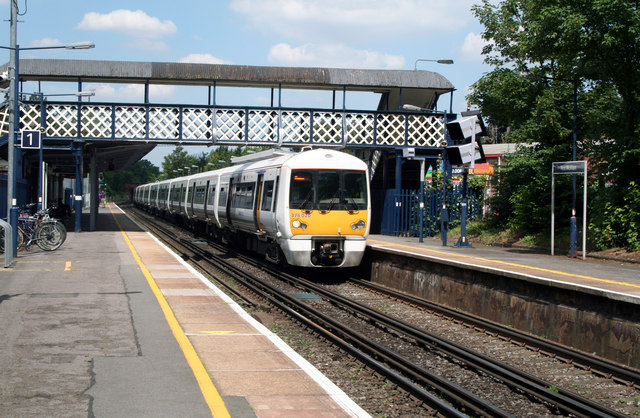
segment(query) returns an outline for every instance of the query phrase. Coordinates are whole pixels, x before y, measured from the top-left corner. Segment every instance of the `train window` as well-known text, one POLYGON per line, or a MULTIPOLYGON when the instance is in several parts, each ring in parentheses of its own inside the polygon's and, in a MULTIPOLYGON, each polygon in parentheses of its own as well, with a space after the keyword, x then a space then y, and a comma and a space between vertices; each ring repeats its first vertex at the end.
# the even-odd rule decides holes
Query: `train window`
POLYGON ((317 176, 318 180, 318 209, 323 210, 330 210, 337 207, 340 203, 340 177, 338 171, 319 171, 317 176))
POLYGON ((347 207, 347 209, 351 209, 350 205, 355 206, 359 209, 366 209, 367 205, 367 194, 366 173, 359 171, 350 171, 344 173, 343 200, 347 207))
POLYGON ((194 203, 197 204, 203 204, 205 199, 206 188, 207 187, 202 185, 197 187, 196 186, 194 197, 194 203))
POLYGON ((216 186, 214 185, 210 185, 210 187, 207 204, 208 206, 212 206, 214 203, 216 186))
POLYGON ((235 185, 235 190, 232 196, 232 200, 231 204, 232 208, 251 209, 253 205, 254 189, 254 183, 243 183, 235 185))
POLYGON ((272 205, 273 196, 274 188, 274 183, 271 179, 271 181, 265 181, 263 188, 263 196, 261 208, 262 211, 271 211, 272 205))
POLYGON ((191 203, 194 195, 194 186, 190 187, 189 186, 187 193, 187 202, 190 203, 191 203))
POLYGON ((219 201, 219 205, 224 207, 226 206, 227 198, 228 197, 227 194, 225 187, 221 187, 220 192, 219 201))
POLYGON ((290 189, 290 209, 312 209, 315 198, 315 190, 313 182, 313 174, 311 171, 293 170, 292 173, 290 189))

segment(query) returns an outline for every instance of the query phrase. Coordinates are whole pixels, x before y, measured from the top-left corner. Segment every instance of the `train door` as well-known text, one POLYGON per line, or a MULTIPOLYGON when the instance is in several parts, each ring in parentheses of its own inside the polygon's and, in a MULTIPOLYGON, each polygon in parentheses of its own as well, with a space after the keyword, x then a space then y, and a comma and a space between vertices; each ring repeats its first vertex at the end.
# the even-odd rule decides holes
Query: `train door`
POLYGON ((277 231, 276 224, 276 204, 277 206, 276 198, 278 177, 277 174, 277 169, 272 172, 266 174, 262 186, 262 195, 259 215, 260 229, 270 235, 275 235, 277 231))
POLYGON ((186 183, 186 187, 187 191, 186 197, 185 212, 188 218, 192 218, 194 214, 193 211, 193 199, 195 194, 196 182, 188 180, 186 183))
POLYGON ((253 212, 254 217, 255 229, 259 232, 263 230, 260 224, 260 213, 262 201, 264 174, 259 174, 256 183, 256 189, 254 207, 254 214, 253 212))
POLYGON ((208 205, 210 189, 209 191, 210 183, 210 181, 208 180, 207 179, 204 193, 203 208, 203 215, 205 220, 209 220, 209 205, 208 205))
POLYGON ((233 184, 234 182, 232 177, 230 177, 228 186, 228 190, 226 204, 226 213, 227 223, 230 227, 232 225, 231 206, 232 201, 234 192, 234 186, 233 184))
POLYGON ((170 194, 169 201, 169 210, 172 214, 175 210, 175 201, 177 200, 176 196, 177 190, 177 185, 173 183, 170 186, 170 191, 169 196, 170 194))

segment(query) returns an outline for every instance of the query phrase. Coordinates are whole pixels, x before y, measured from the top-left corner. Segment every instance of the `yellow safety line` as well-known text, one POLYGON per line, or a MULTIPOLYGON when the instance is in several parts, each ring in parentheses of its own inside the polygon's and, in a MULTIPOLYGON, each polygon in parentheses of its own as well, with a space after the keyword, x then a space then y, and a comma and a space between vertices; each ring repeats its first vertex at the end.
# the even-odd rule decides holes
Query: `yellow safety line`
POLYGON ((110 206, 109 208, 134 258, 140 267, 150 287, 157 299, 173 334, 180 346, 188 363, 191 368, 198 383, 205 399, 214 417, 231 417, 219 393, 213 384, 209 375, 188 338, 185 334, 167 301, 147 268, 140 258, 128 236, 119 223, 116 218, 110 206))
MULTIPOLYGON (((612 280, 593 277, 559 271, 537 267, 502 261, 483 258, 461 254, 455 254, 456 257, 467 258, 512 266, 524 268, 567 276, 587 279, 605 283, 614 284, 637 288, 640 288, 640 285, 612 280)), ((418 247, 369 239, 368 241, 376 243, 389 245, 409 248, 419 250, 428 251, 439 254, 451 256, 451 253, 443 251, 434 250, 427 248, 418 247)))
POLYGON ((65 264, 64 271, 71 271, 72 262, 70 261, 66 261, 65 264))

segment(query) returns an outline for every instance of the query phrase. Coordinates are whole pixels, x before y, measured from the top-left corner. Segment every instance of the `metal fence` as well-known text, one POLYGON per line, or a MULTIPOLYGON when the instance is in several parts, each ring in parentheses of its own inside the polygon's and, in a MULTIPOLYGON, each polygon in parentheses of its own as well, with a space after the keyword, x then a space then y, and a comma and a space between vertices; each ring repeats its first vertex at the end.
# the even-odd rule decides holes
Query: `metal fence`
MULTIPOLYGON (((429 189, 424 190, 424 201, 422 225, 420 223, 420 190, 387 190, 385 195, 381 233, 385 235, 406 236, 419 236, 421 227, 423 236, 433 236, 440 232, 440 223, 441 209, 445 203, 448 210, 449 222, 460 221, 461 215, 462 186, 458 186, 446 191, 446 195, 441 191, 429 189)), ((468 200, 468 220, 472 220, 482 216, 484 202, 483 197, 477 197, 470 189, 467 196, 468 200)))

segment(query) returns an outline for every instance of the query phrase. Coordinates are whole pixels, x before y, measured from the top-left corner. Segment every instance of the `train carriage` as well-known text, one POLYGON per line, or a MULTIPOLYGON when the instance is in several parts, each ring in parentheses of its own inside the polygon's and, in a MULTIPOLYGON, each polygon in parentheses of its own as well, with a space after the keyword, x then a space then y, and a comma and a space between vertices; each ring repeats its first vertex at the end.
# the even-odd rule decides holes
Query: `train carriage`
MULTIPOLYGON (((154 200, 146 205, 162 213, 164 201, 171 216, 186 220, 187 225, 228 241, 242 242, 245 247, 265 255, 268 260, 304 267, 350 267, 359 265, 365 250, 370 221, 370 197, 367 166, 364 162, 351 155, 333 150, 320 149, 296 153, 268 152, 240 158, 240 164, 222 169, 169 180, 156 185, 154 200)), ((143 192, 148 185, 139 186, 143 192)))

